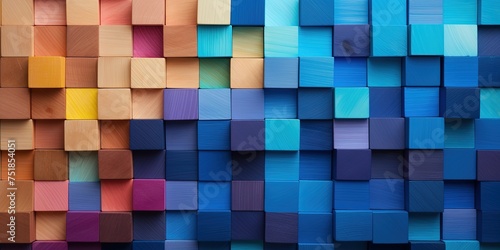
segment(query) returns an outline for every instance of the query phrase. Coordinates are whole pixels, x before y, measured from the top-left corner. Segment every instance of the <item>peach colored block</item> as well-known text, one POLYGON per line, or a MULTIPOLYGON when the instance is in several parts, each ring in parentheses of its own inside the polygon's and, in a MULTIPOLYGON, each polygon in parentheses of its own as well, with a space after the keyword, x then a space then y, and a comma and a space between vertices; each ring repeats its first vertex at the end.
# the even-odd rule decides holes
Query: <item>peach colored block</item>
POLYGON ((99 88, 130 88, 131 84, 131 57, 100 57, 98 60, 98 80, 97 80, 99 88))
POLYGON ((66 26, 35 26, 34 32, 35 40, 35 56, 66 56, 66 46, 67 42, 66 39, 67 35, 66 26))
POLYGON ((29 89, 25 88, 0 88, 0 119, 31 119, 30 108, 30 94, 29 89))
POLYGON ((34 25, 34 9, 33 0, 2 0, 2 25, 34 25))
POLYGON ((66 151, 96 151, 100 149, 100 135, 99 124, 97 120, 66 120, 65 123, 64 141, 66 151))
POLYGON ((166 25, 197 25, 197 16, 198 0, 185 0, 181 1, 177 0, 166 0, 166 25))
POLYGON ((132 0, 132 25, 164 25, 165 19, 165 0, 132 0))
POLYGON ((98 120, 130 120, 132 115, 131 96, 131 89, 98 89, 98 120))
POLYGON ((133 56, 133 51, 132 26, 122 25, 112 25, 108 26, 99 26, 99 56, 133 56))
POLYGON ((166 87, 166 63, 164 58, 132 58, 131 65, 131 88, 158 89, 162 89, 166 87))
POLYGON ((68 181, 35 181, 35 211, 68 211, 68 181))
POLYGON ((0 137, 1 141, 0 148, 2 150, 7 150, 8 148, 7 141, 13 139, 16 141, 16 150, 33 150, 34 142, 34 131, 33 120, 0 120, 0 137))
POLYGON ((151 89, 133 89, 132 91, 133 119, 163 119, 164 114, 163 109, 163 101, 164 91, 160 89, 159 90, 151 89))
POLYGON ((101 211, 132 211, 132 196, 133 180, 101 180, 101 211))
POLYGON ((100 25, 99 14, 99 0, 66 0, 67 25, 100 25))
POLYGON ((101 10, 100 8, 101 14, 101 25, 132 25, 132 0, 101 0, 100 4, 101 10))
POLYGON ((249 58, 233 58, 231 60, 230 83, 231 88, 263 88, 264 61, 263 59, 249 58))
POLYGON ((36 120, 34 125, 35 129, 35 149, 64 149, 64 120, 36 120))
POLYGON ((164 26, 164 57, 197 57, 197 25, 187 25, 185 26, 164 26))
POLYGON ((62 241, 66 240, 66 212, 54 212, 36 212, 36 241, 62 241))
POLYGON ((167 58, 167 88, 199 88, 199 58, 167 58))
POLYGON ((66 25, 66 0, 35 0, 35 25, 66 25))
POLYGON ((1 26, 1 57, 25 57, 34 55, 34 27, 25 25, 23 26, 1 26))

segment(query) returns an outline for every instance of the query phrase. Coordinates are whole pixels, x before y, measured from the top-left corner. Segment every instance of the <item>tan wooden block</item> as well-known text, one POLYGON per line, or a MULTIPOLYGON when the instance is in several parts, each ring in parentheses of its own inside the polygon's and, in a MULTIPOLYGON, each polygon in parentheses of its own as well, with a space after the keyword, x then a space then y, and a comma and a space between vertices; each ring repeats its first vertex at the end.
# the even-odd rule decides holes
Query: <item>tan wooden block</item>
POLYGON ((25 88, 0 88, 0 119, 31 119, 30 106, 30 94, 29 89, 25 88))
POLYGON ((100 57, 98 60, 98 68, 97 75, 98 77, 97 84, 99 88, 130 88, 131 84, 131 57, 100 57))
POLYGON ((98 58, 66 58, 66 87, 73 88, 97 88, 97 72, 98 58))
POLYGON ((35 56, 66 56, 67 48, 66 49, 67 40, 66 42, 67 33, 66 26, 35 26, 34 30, 35 42, 35 50, 34 52, 35 56))
POLYGON ((64 138, 66 151, 96 151, 100 149, 100 137, 99 124, 97 120, 65 120, 65 133, 64 138))
POLYGON ((163 119, 164 115, 164 111, 163 109, 164 103, 164 91, 160 89, 132 89, 132 108, 133 112, 132 119, 163 119))
MULTIPOLYGON (((14 155, 16 168, 15 179, 18 180, 34 180, 34 150, 17 150, 14 155)), ((9 160, 8 151, 2 151, 1 157, 2 179, 4 180, 8 180, 9 160)))
POLYGON ((263 27, 233 27, 233 57, 251 57, 264 58, 264 46, 263 31, 263 27))
POLYGON ((15 140, 16 150, 33 150, 34 146, 34 131, 33 120, 0 120, 0 136, 1 140, 0 149, 3 150, 8 150, 8 140, 15 140))
POLYGON ((2 25, 34 25, 34 9, 33 0, 3 0, 1 4, 2 4, 2 25))
POLYGON ((264 60, 255 58, 232 58, 231 61, 230 80, 230 84, 231 88, 263 88, 264 84, 263 82, 264 68, 264 60))
POLYGON ((199 58, 167 58, 167 88, 199 88, 199 58))
POLYGON ((116 25, 112 26, 99 26, 99 56, 133 56, 132 28, 133 26, 121 25, 116 25))
POLYGON ((129 120, 132 116, 131 93, 131 89, 98 89, 98 120, 129 120))
POLYGON ((164 26, 164 57, 197 57, 197 25, 187 25, 183 26, 164 26))
POLYGON ((31 93, 31 114, 33 119, 66 119, 66 89, 33 89, 31 93))
POLYGON ((163 25, 165 22, 165 0, 132 0, 132 25, 163 25))
POLYGON ((35 0, 35 25, 66 25, 66 0, 35 0))
POLYGON ((217 25, 230 25, 231 7, 231 0, 198 0, 198 13, 197 20, 198 24, 217 25))
POLYGON ((2 57, 25 57, 34 55, 34 30, 33 26, 1 26, 1 53, 2 57))
POLYGON ((109 120, 100 120, 101 144, 101 149, 129 149, 130 143, 129 145, 130 129, 130 120, 117 120, 113 121, 109 120))
POLYGON ((132 0, 101 0, 100 2, 101 4, 100 9, 101 17, 100 15, 101 21, 101 25, 132 25, 132 0))
POLYGON ((135 88, 152 89, 150 88, 162 89, 166 87, 166 63, 164 58, 131 58, 131 88, 135 88))
POLYGON ((57 212, 52 211, 48 212, 36 212, 36 241, 62 241, 66 240, 66 212, 57 212))
POLYGON ((67 25, 100 25, 99 14, 99 0, 66 0, 67 25))
MULTIPOLYGON (((21 212, 30 212, 34 210, 34 184, 33 180, 16 180, 16 188, 17 186, 16 195, 16 213, 21 212)), ((0 194, 2 198, 0 201, 0 212, 7 212, 9 205, 9 200, 3 197, 7 197, 8 192, 7 188, 10 187, 8 181, 0 181, 0 194)))
POLYGON ((34 165, 33 163, 34 171, 34 180, 51 181, 61 181, 68 180, 68 153, 63 150, 35 150, 34 153, 34 165))
POLYGON ((72 57, 97 57, 99 54, 99 26, 95 25, 80 25, 76 26, 72 25, 73 26, 67 26, 67 56, 72 57))
POLYGON ((0 87, 11 87, 28 88, 28 57, 21 57, 13 58, 15 57, 10 58, 1 58, 0 61, 0 87))
POLYGON ((197 25, 197 16, 198 0, 185 0, 181 1, 175 0, 166 0, 166 25, 197 25))

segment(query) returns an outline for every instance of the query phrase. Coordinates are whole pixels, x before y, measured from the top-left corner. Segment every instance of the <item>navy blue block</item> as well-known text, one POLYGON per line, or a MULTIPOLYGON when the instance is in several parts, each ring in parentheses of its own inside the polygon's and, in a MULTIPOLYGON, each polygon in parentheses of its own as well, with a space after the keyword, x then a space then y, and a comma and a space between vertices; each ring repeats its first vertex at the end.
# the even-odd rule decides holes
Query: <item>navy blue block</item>
POLYGON ((166 121, 165 124, 166 148, 168 150, 197 150, 198 148, 197 144, 198 140, 197 136, 198 134, 197 121, 166 121))
POLYGON ((165 177, 165 150, 151 151, 144 151, 132 151, 133 157, 133 163, 134 177, 140 179, 161 179, 165 177))
POLYGON ((136 250, 163 250, 165 247, 165 241, 136 241, 135 239, 132 245, 133 245, 133 249, 136 250))
POLYGON ((300 150, 333 150, 333 121, 305 121, 301 121, 300 126, 300 150))
POLYGON ((407 150, 405 154, 406 162, 404 169, 405 178, 409 180, 443 180, 443 171, 444 159, 443 150, 435 150, 427 152, 420 150, 407 150))
POLYGON ((264 12, 265 6, 265 0, 239 0, 231 2, 231 24, 234 26, 264 26, 265 10, 264 12))
POLYGON ((444 149, 444 180, 476 180, 476 149, 444 149))
POLYGON ((406 57, 403 64, 403 86, 440 86, 441 74, 441 66, 440 57, 406 57))
POLYGON ((264 246, 264 250, 297 250, 297 244, 276 243, 265 243, 264 246))
POLYGON ((485 211, 500 211, 500 182, 479 182, 477 187, 476 202, 476 208, 485 211))
POLYGON ((370 103, 370 118, 379 117, 401 117, 402 113, 402 93, 401 88, 391 87, 388 88, 384 87, 370 87, 370 98, 369 96, 370 103))
POLYGON ((332 153, 329 151, 306 151, 302 150, 300 153, 300 157, 299 180, 331 180, 332 164, 332 153))
POLYGON ((303 89, 298 90, 298 118, 302 120, 311 119, 333 119, 334 111, 333 106, 333 90, 330 88, 303 89))
POLYGON ((199 165, 198 172, 200 181, 230 181, 232 178, 232 166, 231 151, 199 151, 198 160, 199 158, 199 165))
POLYGON ((446 181, 444 188, 444 209, 471 209, 475 208, 475 182, 469 181, 446 181))
POLYGON ((164 127, 163 120, 130 120, 130 150, 161 150, 165 149, 165 144, 164 127))
POLYGON ((101 211, 101 191, 99 182, 69 182, 69 209, 76 211, 101 211))
POLYGON ((445 250, 445 246, 444 242, 438 241, 413 241, 411 242, 410 243, 410 250, 445 250))
POLYGON ((264 120, 231 120, 231 151, 259 151, 264 150, 265 141, 265 137, 264 120))
POLYGON ((477 219, 477 238, 480 242, 489 243, 500 243, 500 211, 484 211, 478 210, 477 219))
POLYGON ((441 88, 440 93, 440 116, 447 118, 464 118, 468 119, 473 118, 480 118, 480 102, 479 98, 480 96, 478 88, 441 88))
POLYGON ((500 56, 500 48, 497 46, 500 42, 500 28, 497 26, 482 25, 478 27, 478 56, 500 56))
POLYGON ((338 180, 370 180, 371 176, 371 150, 367 149, 339 149, 335 150, 333 168, 333 179, 338 180))
POLYGON ((395 180, 399 179, 403 179, 405 158, 404 157, 404 151, 378 150, 372 150, 372 178, 379 179, 395 180))
POLYGON ((370 179, 370 209, 380 209, 403 210, 404 208, 404 194, 404 179, 391 179, 370 179))
POLYGON ((299 18, 300 26, 334 26, 334 6, 333 1, 325 0, 300 0, 299 3, 299 11, 300 15, 299 18))
POLYGON ((444 185, 443 181, 405 181, 405 207, 408 212, 442 212, 444 209, 444 185))
MULTIPOLYGON (((230 250, 231 248, 231 242, 230 242, 224 241, 226 242, 198 242, 198 245, 197 250, 230 250)), ((167 247, 166 249, 168 249, 167 247)), ((184 249, 183 247, 182 249, 184 249)))
POLYGON ((360 210, 366 210, 370 208, 370 186, 368 181, 334 181, 334 209, 360 210))
POLYGON ((370 243, 366 249, 371 250, 408 250, 408 245, 406 244, 376 244, 370 243))
POLYGON ((483 150, 489 150, 500 149, 500 129, 498 129, 500 126, 500 119, 475 119, 475 141, 476 149, 483 150))
POLYGON ((258 119, 264 119, 264 89, 231 89, 231 116, 233 120, 258 119))
POLYGON ((265 241, 271 243, 298 243, 298 214, 290 213, 266 213, 265 218, 265 241))
POLYGON ((231 241, 231 211, 199 211, 198 214, 198 225, 197 223, 198 231, 198 240, 201 241, 231 241))
POLYGON ((318 239, 325 239, 324 243, 332 243, 332 232, 333 226, 332 213, 316 213, 312 214, 304 213, 299 213, 298 234, 298 238, 300 243, 318 243, 318 239))
POLYGON ((265 89, 265 118, 280 119, 297 119, 297 89, 265 89))
POLYGON ((232 240, 258 240, 262 241, 264 239, 265 217, 264 212, 234 212, 234 210, 231 214, 232 218, 231 228, 231 236, 232 240))
POLYGON ((101 250, 132 250, 133 248, 133 244, 131 243, 102 243, 101 246, 101 250))
POLYGON ((500 72, 498 69, 498 65, 500 65, 500 56, 494 56, 490 57, 484 56, 478 56, 479 64, 479 68, 478 79, 480 87, 500 87, 500 72))
POLYGON ((408 212, 404 211, 373 211, 373 243, 381 244, 402 244, 408 242, 408 212))
POLYGON ((333 29, 334 29, 333 43, 333 57, 366 57, 370 56, 370 25, 335 25, 333 29))
POLYGON ((335 249, 338 250, 364 250, 368 249, 368 242, 356 241, 353 241, 349 242, 335 242, 335 249))
POLYGON ((198 121, 198 150, 230 150, 230 121, 198 121))
POLYGON ((198 151, 166 151, 166 180, 185 181, 194 181, 198 180, 198 151))
POLYGON ((369 127, 370 141, 370 149, 404 149, 405 145, 405 120, 402 118, 371 118, 369 127))
POLYGON ((241 151, 237 152, 232 152, 232 168, 233 180, 264 180, 265 153, 266 152, 260 151, 241 151))
POLYGON ((153 240, 164 241, 166 236, 166 227, 165 212, 133 212, 133 225, 134 241, 141 240, 146 240, 151 241, 153 240))
POLYGON ((367 58, 350 58, 335 57, 334 64, 334 87, 367 87, 367 58))
POLYGON ((265 58, 264 63, 264 88, 298 88, 299 70, 299 63, 298 58, 265 58))

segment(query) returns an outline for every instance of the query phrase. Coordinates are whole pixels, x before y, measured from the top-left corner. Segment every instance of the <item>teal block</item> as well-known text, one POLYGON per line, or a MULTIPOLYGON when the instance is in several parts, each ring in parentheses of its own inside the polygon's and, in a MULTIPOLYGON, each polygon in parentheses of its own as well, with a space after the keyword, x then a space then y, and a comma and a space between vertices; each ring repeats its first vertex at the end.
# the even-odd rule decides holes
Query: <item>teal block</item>
POLYGON ((444 244, 445 242, 446 250, 480 250, 480 245, 479 241, 473 240, 443 240, 444 244))
POLYGON ((270 181, 299 181, 299 167, 300 163, 299 158, 299 152, 297 151, 289 152, 285 151, 281 152, 282 151, 270 152, 265 153, 265 180, 270 181))
POLYGON ((480 250, 496 250, 500 249, 500 244, 498 243, 481 243, 480 246, 480 250))
POLYGON ((444 55, 444 26, 439 24, 420 24, 418 25, 409 25, 410 33, 409 37, 410 41, 410 55, 444 55))
POLYGON ((95 182, 99 181, 98 158, 97 152, 83 151, 79 152, 69 152, 69 180, 72 182, 95 182))
POLYGON ((333 87, 334 75, 334 58, 330 57, 301 57, 299 63, 299 87, 331 88, 333 87))
POLYGON ((368 58, 367 71, 367 79, 369 87, 400 87, 402 78, 401 71, 401 58, 379 58, 371 57, 368 58))
POLYGON ((343 24, 368 24, 368 0, 334 0, 334 25, 343 24))
POLYGON ((232 57, 232 26, 198 26, 198 57, 232 57))
POLYGON ((478 0, 478 4, 479 8, 478 10, 479 16, 479 24, 484 25, 499 25, 500 23, 500 15, 497 13, 500 13, 500 2, 497 0, 478 0))
POLYGON ((406 139, 408 149, 444 149, 444 118, 438 117, 413 117, 411 118, 407 118, 406 139))
POLYGON ((300 120, 296 119, 266 119, 265 124, 265 150, 290 151, 294 151, 299 150, 300 144, 300 120))
POLYGON ((304 57, 321 56, 328 57, 332 56, 332 27, 299 27, 299 56, 304 57))
POLYGON ((450 119, 445 121, 445 139, 444 143, 445 148, 475 148, 475 140, 474 123, 474 119, 450 119))
POLYGON ((477 0, 443 0, 443 24, 477 24, 477 0))
POLYGON ((372 26, 371 31, 371 36, 372 41, 371 46, 371 55, 383 57, 406 56, 408 50, 407 46, 408 42, 407 37, 407 30, 408 30, 406 25, 402 25, 398 26, 372 26))
POLYGON ((267 0, 269 1, 265 1, 265 26, 299 26, 299 0, 289 0, 271 1, 267 0))
POLYGON ((365 87, 357 87, 353 88, 335 88, 335 118, 369 118, 369 88, 365 87))
POLYGON ((262 250, 263 248, 263 242, 261 241, 232 241, 231 244, 231 250, 262 250))
POLYGON ((444 56, 478 56, 478 38, 477 25, 444 25, 444 56))
POLYGON ((440 217, 441 219, 440 213, 409 213, 409 240, 424 240, 428 241, 435 240, 440 240, 440 217))
POLYGON ((199 62, 200 65, 199 68, 200 73, 199 74, 200 80, 199 78, 200 87, 201 89, 218 88, 230 88, 230 60, 225 58, 217 58, 213 59, 211 58, 209 59, 200 59, 199 62))
POLYGON ((369 16, 370 16, 371 25, 378 26, 385 26, 402 25, 406 26, 407 22, 407 0, 391 0, 388 4, 387 0, 370 0, 370 8, 371 12, 369 16))
POLYGON ((500 102, 497 100, 500 100, 500 88, 482 88, 480 91, 480 118, 500 118, 500 102))
POLYGON ((331 212, 333 204, 333 185, 332 181, 310 181, 300 180, 299 183, 299 212, 331 212))
POLYGON ((298 57, 299 43, 298 30, 298 26, 276 27, 270 27, 266 26, 264 29, 264 51, 265 57, 298 57))

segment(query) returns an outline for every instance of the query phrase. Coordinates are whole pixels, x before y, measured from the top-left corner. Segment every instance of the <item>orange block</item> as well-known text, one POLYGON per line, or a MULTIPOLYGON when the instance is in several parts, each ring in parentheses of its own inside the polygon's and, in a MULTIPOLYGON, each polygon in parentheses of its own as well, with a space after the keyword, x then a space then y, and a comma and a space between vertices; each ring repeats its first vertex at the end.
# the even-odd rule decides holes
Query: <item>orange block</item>
POLYGON ((164 97, 164 92, 162 89, 158 90, 152 89, 132 89, 132 101, 133 119, 163 119, 164 113, 163 109, 164 97))
POLYGON ((132 211, 132 194, 133 180, 101 180, 101 209, 104 213, 104 211, 132 211))
POLYGON ((35 149, 64 149, 64 120, 35 120, 35 149))
POLYGON ((65 89, 33 89, 31 99, 31 110, 33 119, 66 119, 66 98, 65 89))
MULTIPOLYGON (((16 214, 19 212, 30 212, 34 210, 34 181, 30 180, 16 180, 15 187, 17 188, 16 193, 16 214)), ((2 198, 0 201, 0 213, 8 212, 10 204, 10 199, 6 199, 10 191, 6 189, 11 187, 8 181, 4 181, 0 181, 0 194, 2 198)))
POLYGON ((97 58, 66 58, 66 87, 71 88, 97 88, 97 58))
MULTIPOLYGON (((34 212, 20 212, 16 211, 16 216, 15 214, 16 222, 16 237, 15 239, 16 243, 32 243, 35 239, 35 217, 34 212)), ((6 225, 10 223, 10 217, 13 215, 6 213, 0 213, 0 225, 6 225)), ((0 230, 0 243, 13 243, 8 240, 10 236, 6 230, 0 230)))
POLYGON ((132 6, 132 25, 163 25, 165 21, 165 0, 132 0, 133 5, 132 6))
POLYGON ((35 181, 35 196, 34 194, 35 203, 34 207, 35 211, 68 211, 68 181, 35 181))
MULTIPOLYGON (((130 123, 129 121, 100 121, 100 125, 101 149, 128 149, 130 145, 129 146, 130 123)), ((162 96, 163 99, 163 93, 162 96)))
POLYGON ((231 88, 263 88, 264 84, 264 60, 261 58, 231 58, 230 84, 231 88))
POLYGON ((35 25, 66 25, 66 0, 35 0, 35 25))
POLYGON ((1 67, 0 76, 0 87, 17 87, 24 88, 28 87, 28 57, 21 57, 5 58, 5 57, 0 59, 1 64, 0 69, 1 67))
POLYGON ((30 88, 65 88, 65 57, 57 57, 47 56, 45 57, 30 57, 28 65, 28 84, 30 88))
MULTIPOLYGON (((15 176, 16 180, 33 180, 34 174, 34 151, 30 150, 20 150, 15 152, 15 156, 14 157, 16 165, 16 172, 15 176)), ((8 180, 8 163, 9 165, 8 159, 9 159, 8 155, 8 151, 2 151, 1 163, 2 173, 2 180, 8 180)))
POLYGON ((181 1, 175 0, 166 0, 166 25, 197 25, 197 16, 198 0, 185 0, 181 1))
POLYGON ((100 14, 101 21, 101 25, 132 25, 132 0, 100 0, 101 7, 101 16, 100 14))
POLYGON ((51 240, 52 241, 62 241, 66 240, 66 212, 36 212, 36 240, 41 241, 45 240, 47 241, 51 240))
POLYGON ((197 25, 187 25, 185 26, 164 26, 164 57, 197 57, 197 25))
POLYGON ((199 58, 167 58, 167 88, 199 88, 199 58))
POLYGON ((35 56, 66 56, 66 39, 67 35, 66 26, 35 26, 34 30, 35 40, 35 56))
POLYGON ((30 119, 31 116, 30 111, 30 94, 29 89, 25 88, 0 88, 0 119, 30 119))

